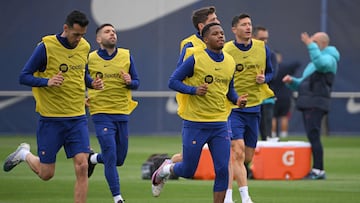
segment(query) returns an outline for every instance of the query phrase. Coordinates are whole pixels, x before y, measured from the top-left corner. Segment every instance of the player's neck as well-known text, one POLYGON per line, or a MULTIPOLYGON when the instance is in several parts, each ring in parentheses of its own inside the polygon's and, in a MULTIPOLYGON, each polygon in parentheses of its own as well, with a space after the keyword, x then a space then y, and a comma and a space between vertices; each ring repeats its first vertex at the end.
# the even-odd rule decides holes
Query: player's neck
POLYGON ((104 48, 107 52, 110 57, 115 51, 115 48, 104 48))
POLYGON ((238 38, 237 36, 236 41, 236 43, 241 44, 245 44, 243 45, 248 46, 251 42, 251 38, 238 38))

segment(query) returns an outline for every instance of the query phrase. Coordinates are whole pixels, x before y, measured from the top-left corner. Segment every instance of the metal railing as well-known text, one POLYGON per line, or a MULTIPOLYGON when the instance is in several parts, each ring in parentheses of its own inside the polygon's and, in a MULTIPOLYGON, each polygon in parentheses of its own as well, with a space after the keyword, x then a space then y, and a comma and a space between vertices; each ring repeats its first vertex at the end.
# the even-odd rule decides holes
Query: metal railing
MULTIPOLYGON (((176 93, 177 92, 171 91, 133 91, 132 94, 135 97, 175 97, 176 93)), ((332 98, 360 98, 360 92, 332 92, 331 95, 332 98)), ((32 96, 32 92, 30 91, 0 91, 0 96, 32 96)), ((297 95, 295 91, 294 96, 296 96, 297 95)))

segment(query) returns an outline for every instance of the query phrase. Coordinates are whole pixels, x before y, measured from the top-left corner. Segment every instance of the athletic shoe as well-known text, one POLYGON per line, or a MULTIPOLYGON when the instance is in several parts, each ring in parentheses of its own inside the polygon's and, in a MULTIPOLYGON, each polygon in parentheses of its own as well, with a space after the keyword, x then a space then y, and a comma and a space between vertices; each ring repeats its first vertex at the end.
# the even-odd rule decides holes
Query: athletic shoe
POLYGON ((90 151, 88 159, 88 178, 91 177, 92 173, 93 174, 95 166, 97 165, 92 163, 91 164, 90 158, 92 154, 93 156, 94 152, 91 148, 90 151))
POLYGON ((152 178, 152 193, 154 197, 158 197, 159 196, 164 185, 166 181, 170 174, 164 175, 166 176, 161 176, 160 174, 164 166, 172 163, 170 159, 165 159, 161 166, 153 173, 152 178))
POLYGON ((266 141, 273 142, 278 142, 279 140, 279 138, 277 137, 268 137, 267 136, 266 141))
POLYGON ((312 171, 310 171, 308 175, 307 175, 302 179, 307 180, 322 180, 326 179, 326 175, 325 172, 321 172, 320 174, 317 174, 312 171))
POLYGON ((126 201, 124 200, 120 200, 116 203, 124 203, 126 201))
POLYGON ((3 170, 6 172, 10 171, 11 170, 16 166, 22 162, 24 160, 21 160, 21 156, 20 152, 21 150, 25 150, 30 151, 30 145, 26 143, 21 143, 18 147, 15 152, 11 153, 6 159, 3 166, 3 170))
POLYGON ((246 201, 242 202, 245 203, 255 203, 251 200, 250 196, 246 201))

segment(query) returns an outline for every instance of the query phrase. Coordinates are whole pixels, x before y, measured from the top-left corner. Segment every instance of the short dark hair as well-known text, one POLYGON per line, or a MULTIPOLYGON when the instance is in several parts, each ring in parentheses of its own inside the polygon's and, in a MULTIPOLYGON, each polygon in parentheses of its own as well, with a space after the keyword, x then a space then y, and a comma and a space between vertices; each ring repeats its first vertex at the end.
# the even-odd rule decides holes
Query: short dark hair
POLYGON ((89 21, 84 13, 81 12, 77 10, 74 10, 68 15, 66 19, 65 24, 69 26, 69 27, 73 27, 74 24, 78 24, 82 27, 86 27, 89 23, 89 21))
POLYGON ((265 27, 261 25, 256 25, 258 26, 253 27, 253 36, 257 36, 258 32, 261 31, 267 31, 269 30, 265 27))
POLYGON ((192 17, 192 21, 195 28, 199 31, 198 24, 201 23, 205 23, 207 19, 207 17, 211 14, 215 13, 216 11, 215 7, 213 6, 208 6, 210 7, 205 7, 198 9, 194 11, 193 12, 192 17))
POLYGON ((107 26, 110 26, 114 28, 115 27, 111 24, 109 23, 105 23, 101 25, 96 29, 96 34, 103 28, 107 26))
POLYGON ((220 24, 218 23, 212 22, 214 23, 210 23, 206 25, 205 25, 201 32, 201 36, 203 37, 208 34, 209 31, 212 26, 219 25, 220 27, 220 24))
POLYGON ((237 16, 234 16, 232 20, 232 27, 235 27, 239 21, 240 20, 245 18, 249 18, 251 19, 250 15, 245 13, 243 13, 237 16))

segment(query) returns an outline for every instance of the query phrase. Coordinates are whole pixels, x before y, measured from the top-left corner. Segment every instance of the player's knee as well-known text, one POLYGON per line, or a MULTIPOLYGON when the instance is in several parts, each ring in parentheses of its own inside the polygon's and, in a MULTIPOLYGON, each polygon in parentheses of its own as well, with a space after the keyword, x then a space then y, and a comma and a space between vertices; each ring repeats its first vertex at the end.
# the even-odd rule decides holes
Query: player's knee
POLYGON ((182 176, 184 178, 192 178, 194 176, 196 169, 194 170, 189 168, 189 170, 184 170, 184 172, 182 176))
POLYGON ((87 174, 88 168, 88 162, 86 161, 82 161, 84 162, 75 163, 75 170, 77 175, 80 175, 87 174))
POLYGON ((229 168, 224 166, 225 167, 221 167, 217 169, 216 169, 215 173, 216 171, 216 176, 220 178, 221 179, 227 179, 227 178, 229 174, 229 168))
POLYGON ((190 173, 188 172, 183 174, 183 178, 192 178, 194 175, 194 173, 190 173))
POLYGON ((178 154, 174 154, 171 158, 171 160, 174 164, 175 163, 182 161, 183 158, 181 153, 176 153, 178 154))
POLYGON ((40 166, 36 172, 40 179, 44 180, 45 181, 49 180, 54 176, 55 170, 55 164, 44 164, 40 163, 40 166))
POLYGON ((124 163, 127 156, 127 153, 122 153, 117 155, 115 154, 114 160, 116 157, 116 166, 122 166, 124 163))
POLYGON ((117 166, 122 166, 124 163, 124 159, 118 159, 116 163, 117 166))
POLYGON ((247 163, 250 163, 252 161, 255 151, 255 149, 253 148, 247 148, 246 152, 245 153, 245 159, 244 157, 245 161, 243 162, 247 163))
POLYGON ((235 150, 233 154, 235 160, 238 161, 244 161, 245 159, 245 153, 241 150, 235 150))
POLYGON ((51 179, 54 175, 54 172, 46 172, 44 173, 45 172, 41 173, 38 174, 41 179, 45 181, 47 181, 51 179))

